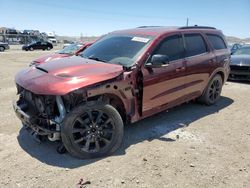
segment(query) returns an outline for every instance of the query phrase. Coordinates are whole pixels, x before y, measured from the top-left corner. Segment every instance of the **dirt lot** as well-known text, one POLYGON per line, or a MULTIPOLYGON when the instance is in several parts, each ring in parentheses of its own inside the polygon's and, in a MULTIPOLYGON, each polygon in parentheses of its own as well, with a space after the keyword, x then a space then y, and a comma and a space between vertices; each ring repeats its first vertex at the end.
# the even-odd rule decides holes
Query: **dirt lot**
POLYGON ((0 163, 0 187, 79 187, 78 183, 80 179, 87 184, 81 187, 210 187, 250 187, 250 84, 227 82, 224 87, 221 99, 217 105, 209 107, 193 103, 185 104, 134 124, 125 127, 125 137, 122 147, 113 156, 92 160, 79 160, 71 157, 67 154, 59 155, 56 151, 57 143, 47 143, 37 144, 21 127, 20 121, 14 115, 11 104, 12 100, 16 98, 15 93, 14 76, 19 69, 26 67, 35 58, 45 54, 52 53, 47 51, 25 52, 18 50, 10 50, 0 54, 0 163))

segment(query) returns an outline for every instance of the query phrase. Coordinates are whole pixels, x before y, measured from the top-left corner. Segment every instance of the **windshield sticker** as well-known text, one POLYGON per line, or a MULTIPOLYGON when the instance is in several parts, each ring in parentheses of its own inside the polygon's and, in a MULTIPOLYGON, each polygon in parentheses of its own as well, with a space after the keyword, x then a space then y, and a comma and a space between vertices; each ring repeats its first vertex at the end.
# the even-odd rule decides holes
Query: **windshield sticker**
POLYGON ((150 40, 148 38, 138 37, 134 37, 131 39, 133 41, 146 43, 150 40))

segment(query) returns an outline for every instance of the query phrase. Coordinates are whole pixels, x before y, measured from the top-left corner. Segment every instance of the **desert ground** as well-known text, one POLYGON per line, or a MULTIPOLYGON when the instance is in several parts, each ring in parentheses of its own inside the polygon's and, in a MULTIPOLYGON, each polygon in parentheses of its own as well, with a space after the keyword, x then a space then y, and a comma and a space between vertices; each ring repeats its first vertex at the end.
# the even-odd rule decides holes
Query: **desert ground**
POLYGON ((131 125, 125 126, 125 137, 121 147, 114 155, 103 158, 87 160, 80 160, 72 157, 67 153, 59 155, 56 151, 57 143, 46 142, 39 144, 33 140, 29 134, 21 127, 21 123, 16 117, 12 108, 12 102, 16 97, 14 77, 19 70, 28 66, 31 61, 39 56, 55 52, 56 51, 40 51, 26 52, 12 46, 10 50, 0 53, 0 164, 0 187, 118 187, 146 187, 150 188, 175 187, 230 187, 235 188, 250 187, 250 83, 227 82, 223 88, 222 97, 216 105, 210 107, 191 102, 174 108, 131 125))

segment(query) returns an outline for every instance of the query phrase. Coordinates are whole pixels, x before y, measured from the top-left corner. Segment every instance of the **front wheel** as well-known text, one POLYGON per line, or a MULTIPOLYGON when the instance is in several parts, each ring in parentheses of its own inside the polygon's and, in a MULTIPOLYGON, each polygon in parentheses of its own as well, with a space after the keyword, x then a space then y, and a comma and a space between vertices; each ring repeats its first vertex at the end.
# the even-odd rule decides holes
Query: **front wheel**
POLYGON ((121 143, 123 138, 123 122, 121 117, 117 110, 112 106, 108 104, 98 104, 94 102, 90 105, 85 104, 77 107, 70 112, 65 118, 63 124, 61 133, 62 137, 62 141, 68 152, 73 156, 80 158, 92 158, 101 157, 112 153, 117 150, 121 143))
POLYGON ((47 47, 48 52, 50 50, 52 49, 49 47, 47 47))
POLYGON ((1 46, 0 48, 0 52, 2 52, 6 49, 5 48, 1 46))
POLYGON ((214 76, 210 81, 202 96, 199 98, 200 102, 201 102, 207 105, 212 105, 216 103, 219 99, 221 94, 222 88, 223 83, 222 78, 221 76, 217 74, 217 75, 214 76))

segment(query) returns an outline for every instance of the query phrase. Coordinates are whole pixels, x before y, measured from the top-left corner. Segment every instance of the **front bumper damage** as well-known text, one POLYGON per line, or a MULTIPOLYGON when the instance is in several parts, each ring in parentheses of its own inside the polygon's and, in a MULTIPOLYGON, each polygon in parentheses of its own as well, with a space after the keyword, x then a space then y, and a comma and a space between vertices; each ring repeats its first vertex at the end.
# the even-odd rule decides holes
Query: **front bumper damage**
POLYGON ((64 103, 61 96, 49 96, 37 95, 31 92, 20 87, 16 87, 18 88, 19 98, 17 101, 13 101, 13 108, 16 115, 21 121, 25 128, 26 128, 37 135, 42 136, 47 136, 50 141, 61 140, 61 125, 64 118, 66 114, 64 103))
POLYGON ((22 106, 19 106, 18 103, 19 102, 13 101, 13 108, 15 113, 17 117, 21 120, 22 124, 29 128, 35 132, 39 135, 49 135, 60 132, 55 129, 55 130, 48 129, 38 125, 37 123, 36 125, 36 120, 39 118, 22 110, 22 106))

